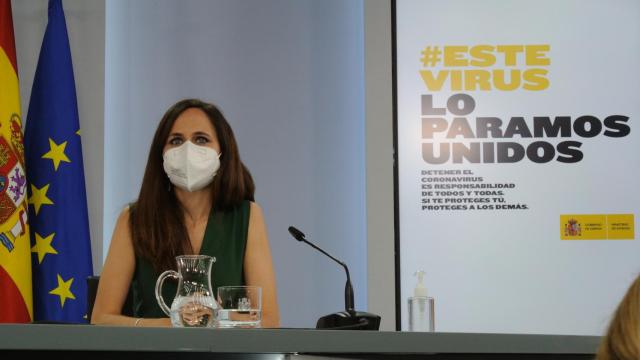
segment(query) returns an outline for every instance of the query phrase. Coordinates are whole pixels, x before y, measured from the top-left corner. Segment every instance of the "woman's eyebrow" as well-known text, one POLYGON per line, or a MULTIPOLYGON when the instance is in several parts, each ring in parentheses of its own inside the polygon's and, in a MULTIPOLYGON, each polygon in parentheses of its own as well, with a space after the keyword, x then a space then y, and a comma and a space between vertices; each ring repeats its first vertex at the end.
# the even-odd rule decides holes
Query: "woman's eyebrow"
POLYGON ((205 132, 199 131, 195 132, 194 131, 193 135, 200 135, 211 136, 211 135, 205 132))

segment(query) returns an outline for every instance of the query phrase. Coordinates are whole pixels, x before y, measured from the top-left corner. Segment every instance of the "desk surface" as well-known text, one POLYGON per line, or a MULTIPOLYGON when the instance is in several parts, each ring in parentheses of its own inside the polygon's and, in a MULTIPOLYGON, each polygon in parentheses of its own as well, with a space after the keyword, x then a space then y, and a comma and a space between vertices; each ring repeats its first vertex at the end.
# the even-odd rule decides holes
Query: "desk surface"
POLYGON ((156 352, 201 352, 259 354, 272 353, 289 354, 403 354, 463 353, 488 354, 594 354, 601 338, 591 336, 493 334, 453 333, 427 333, 293 329, 221 329, 193 328, 144 328, 77 325, 36 325, 0 324, 0 350, 46 350, 156 352))

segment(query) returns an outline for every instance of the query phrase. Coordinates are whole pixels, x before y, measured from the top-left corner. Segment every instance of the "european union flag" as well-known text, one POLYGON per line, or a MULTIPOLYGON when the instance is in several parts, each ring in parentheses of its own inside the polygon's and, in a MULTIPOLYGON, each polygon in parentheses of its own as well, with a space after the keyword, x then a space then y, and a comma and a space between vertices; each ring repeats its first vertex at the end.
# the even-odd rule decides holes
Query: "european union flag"
POLYGON ((86 195, 76 95, 70 49, 61 0, 49 0, 48 21, 40 53, 29 105, 24 142, 29 190, 29 219, 31 235, 33 274, 34 320, 70 322, 83 322, 87 311, 86 278, 92 274, 92 267, 86 195))

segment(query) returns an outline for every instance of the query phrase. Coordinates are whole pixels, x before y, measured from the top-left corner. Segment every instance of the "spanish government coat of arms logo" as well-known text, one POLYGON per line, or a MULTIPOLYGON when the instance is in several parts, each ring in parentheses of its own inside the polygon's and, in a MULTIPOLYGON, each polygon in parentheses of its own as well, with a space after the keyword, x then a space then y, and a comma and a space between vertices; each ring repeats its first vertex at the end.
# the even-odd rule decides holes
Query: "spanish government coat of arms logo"
POLYGON ((565 224, 564 228, 565 236, 580 236, 582 235, 581 230, 581 226, 579 222, 575 219, 571 218, 565 224))
MULTIPOLYGON (((11 139, 11 144, 6 140, 4 136, 0 136, 0 223, 4 223, 8 221, 18 208, 20 208, 26 197, 26 187, 27 183, 23 163, 24 165, 22 138, 19 115, 13 114, 10 121, 11 139)), ((18 235, 24 234, 26 228, 27 216, 23 208, 19 209, 19 215, 15 224, 10 224, 11 231, 0 233, 0 243, 11 252, 14 247, 13 243, 18 235)))

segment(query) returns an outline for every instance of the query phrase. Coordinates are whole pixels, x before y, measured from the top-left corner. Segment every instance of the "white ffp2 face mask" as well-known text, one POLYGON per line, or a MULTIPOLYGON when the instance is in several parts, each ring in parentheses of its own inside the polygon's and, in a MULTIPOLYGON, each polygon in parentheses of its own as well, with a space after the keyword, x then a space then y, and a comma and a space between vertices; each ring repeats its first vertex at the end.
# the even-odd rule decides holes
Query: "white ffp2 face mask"
POLYGON ((187 140, 186 142, 179 146, 166 151, 163 156, 163 167, 171 182, 176 186, 190 192, 196 191, 204 188, 212 182, 220 166, 219 155, 214 149, 208 147, 196 145, 187 140))

